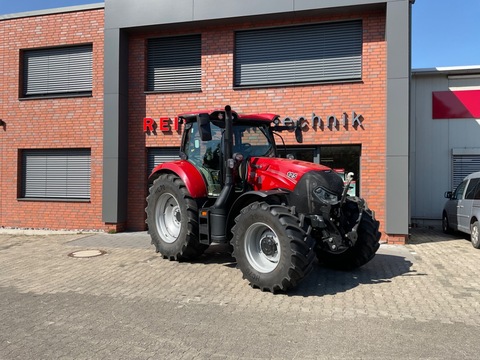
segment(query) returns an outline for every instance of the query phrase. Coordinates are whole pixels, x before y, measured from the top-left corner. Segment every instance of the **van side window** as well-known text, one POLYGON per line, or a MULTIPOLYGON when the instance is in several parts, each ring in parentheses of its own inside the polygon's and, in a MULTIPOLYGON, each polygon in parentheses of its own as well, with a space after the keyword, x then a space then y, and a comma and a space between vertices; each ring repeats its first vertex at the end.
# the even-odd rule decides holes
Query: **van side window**
POLYGON ((468 180, 465 180, 457 187, 452 197, 452 200, 461 200, 464 198, 463 196, 467 181, 468 180))
POLYGON ((476 187, 474 191, 474 194, 473 199, 478 200, 480 200, 480 180, 479 180, 476 187))
POLYGON ((480 180, 479 178, 473 178, 475 179, 471 179, 467 188, 467 190, 465 194, 465 199, 474 199, 475 197, 475 192, 478 187, 480 180))

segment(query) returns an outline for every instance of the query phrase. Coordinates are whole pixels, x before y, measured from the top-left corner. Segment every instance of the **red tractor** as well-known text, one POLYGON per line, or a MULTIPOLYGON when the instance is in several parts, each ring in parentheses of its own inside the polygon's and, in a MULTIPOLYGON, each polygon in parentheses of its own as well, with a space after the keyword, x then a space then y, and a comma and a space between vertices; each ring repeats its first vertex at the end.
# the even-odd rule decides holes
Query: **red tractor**
MULTIPOLYGON (((324 265, 338 269, 352 269, 364 265, 373 258, 379 246, 379 224, 363 199, 347 195, 352 175, 345 185, 339 174, 319 164, 278 157, 274 137, 279 131, 292 129, 278 123, 278 116, 273 114, 241 115, 234 112, 227 106, 222 110, 178 115, 184 126, 179 160, 160 164, 153 171, 150 177, 151 184, 146 207, 148 230, 157 251, 170 260, 191 260, 200 256, 211 243, 230 243, 239 269, 252 286, 271 292, 284 291, 293 287, 310 272, 316 257, 324 265)), ((301 142, 301 127, 294 131, 301 142)))

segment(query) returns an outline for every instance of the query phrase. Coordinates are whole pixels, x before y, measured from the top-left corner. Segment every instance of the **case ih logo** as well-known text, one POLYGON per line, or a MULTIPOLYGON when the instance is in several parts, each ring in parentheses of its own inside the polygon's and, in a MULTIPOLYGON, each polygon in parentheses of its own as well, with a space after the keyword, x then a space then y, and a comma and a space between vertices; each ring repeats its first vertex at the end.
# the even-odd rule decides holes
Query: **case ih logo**
MULTIPOLYGON (((323 118, 313 113, 312 113, 311 117, 286 117, 281 119, 281 123, 286 126, 291 126, 293 130, 297 125, 306 130, 312 129, 324 131, 326 129, 335 130, 339 131, 342 126, 346 129, 352 127, 355 129, 360 128, 364 129, 363 123, 364 119, 362 115, 352 111, 351 114, 344 112, 339 119, 336 115, 330 115, 323 118)), ((143 131, 148 134, 155 134, 159 131, 166 133, 174 131, 179 131, 179 124, 178 117, 160 117, 157 121, 150 117, 145 117, 143 120, 143 131)))

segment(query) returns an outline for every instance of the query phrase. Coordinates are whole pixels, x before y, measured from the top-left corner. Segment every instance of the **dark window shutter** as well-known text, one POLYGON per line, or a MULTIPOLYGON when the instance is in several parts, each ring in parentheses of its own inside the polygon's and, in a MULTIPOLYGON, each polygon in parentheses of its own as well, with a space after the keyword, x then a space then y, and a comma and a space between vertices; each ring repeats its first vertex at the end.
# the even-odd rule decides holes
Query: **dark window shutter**
POLYGON ((25 50, 23 56, 24 65, 23 76, 23 96, 41 96, 59 94, 86 93, 91 93, 92 89, 92 45, 78 46, 32 50, 25 50))
POLYGON ((201 91, 201 35, 185 36, 149 39, 147 47, 147 59, 148 63, 147 68, 147 90, 158 92, 176 92, 201 91))
POLYGON ((175 161, 180 159, 179 148, 149 148, 147 156, 148 170, 148 175, 150 175, 155 166, 165 162, 175 161))
POLYGON ((236 33, 235 70, 235 86, 241 86, 289 84, 315 82, 355 80, 360 80, 362 75, 362 21, 357 21, 340 22, 257 30, 241 31, 236 33))
POLYGON ((454 190, 463 180, 466 176, 474 172, 480 171, 480 155, 453 155, 453 177, 452 186, 454 190))
POLYGON ((77 199, 90 199, 91 161, 91 153, 90 149, 56 149, 54 150, 23 150, 22 155, 22 172, 23 192, 22 196, 26 198, 54 198, 77 199))

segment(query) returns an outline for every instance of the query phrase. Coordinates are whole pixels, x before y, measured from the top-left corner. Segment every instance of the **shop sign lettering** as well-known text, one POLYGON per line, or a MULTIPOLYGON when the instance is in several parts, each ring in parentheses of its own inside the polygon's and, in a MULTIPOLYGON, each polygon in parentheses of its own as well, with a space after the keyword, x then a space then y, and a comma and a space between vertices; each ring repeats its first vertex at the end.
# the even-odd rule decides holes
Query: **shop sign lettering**
POLYGON ((178 117, 172 117, 174 118, 166 117, 161 117, 156 121, 150 117, 145 117, 143 120, 143 131, 147 133, 152 133, 156 134, 157 130, 164 132, 179 131, 179 124, 178 117))
MULTIPOLYGON (((310 129, 323 131, 327 129, 334 131, 338 131, 342 127, 346 129, 350 127, 356 129, 359 127, 364 129, 364 119, 362 115, 352 111, 350 114, 345 112, 339 117, 333 114, 323 117, 319 116, 314 113, 312 113, 310 117, 299 116, 301 117, 289 117, 289 116, 280 119, 281 125, 287 126, 293 129, 298 126, 307 131, 310 129)), ((155 134, 159 131, 166 133, 174 131, 179 131, 179 122, 178 117, 160 117, 157 121, 150 117, 145 117, 143 120, 143 131, 148 134, 155 134)))
POLYGON ((286 126, 294 128, 298 126, 307 131, 311 128, 315 130, 325 131, 325 129, 338 130, 342 127, 346 129, 352 127, 356 129, 359 127, 364 128, 364 119, 362 115, 352 111, 351 114, 344 112, 339 119, 334 113, 323 118, 313 113, 312 113, 311 117, 302 117, 294 118, 288 117, 281 119, 281 123, 286 126))

